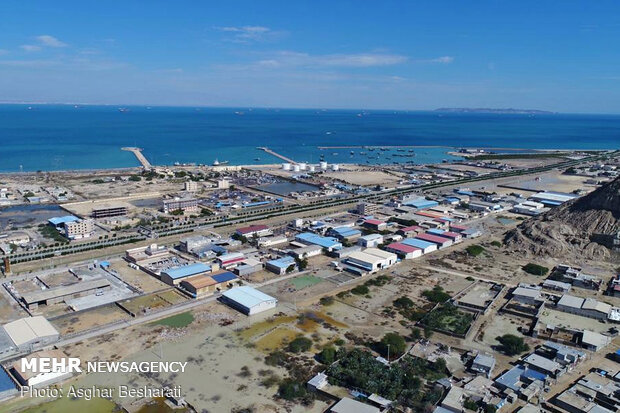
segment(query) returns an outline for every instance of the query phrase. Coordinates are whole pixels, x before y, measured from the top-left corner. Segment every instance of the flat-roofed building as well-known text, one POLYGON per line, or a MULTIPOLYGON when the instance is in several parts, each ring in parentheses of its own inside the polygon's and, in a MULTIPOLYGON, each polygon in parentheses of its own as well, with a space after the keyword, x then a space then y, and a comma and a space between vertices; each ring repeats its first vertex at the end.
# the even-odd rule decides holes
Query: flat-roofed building
POLYGON ((239 264, 235 267, 233 271, 239 276, 247 276, 262 270, 263 268, 263 264, 261 261, 251 258, 246 258, 239 264))
POLYGON ((42 346, 57 341, 59 337, 59 333, 45 317, 41 316, 33 316, 20 319, 13 321, 4 325, 3 328, 14 344, 19 350, 25 350, 30 349, 36 346, 42 346))
POLYGON ((415 226, 410 226, 399 229, 397 232, 405 237, 413 237, 418 234, 422 233, 426 230, 425 228, 418 225, 413 225, 415 226))
POLYGON ((90 295, 109 290, 111 289, 111 284, 105 277, 99 277, 98 278, 86 280, 71 284, 50 288, 43 290, 23 293, 20 298, 29 309, 35 309, 42 305, 49 305, 59 303, 69 299, 90 295))
POLYGON ((247 315, 253 315, 276 307, 277 303, 277 299, 266 294, 254 288, 247 286, 239 286, 226 291, 222 293, 221 301, 230 306, 242 312, 247 315))
POLYGON ((336 413, 379 413, 380 409, 376 407, 345 397, 343 398, 332 406, 330 408, 327 412, 336 413))
POLYGON ((15 231, 7 233, 0 235, 0 243, 12 244, 19 245, 24 245, 29 243, 31 239, 29 235, 25 232, 21 231, 15 231))
POLYGON ((128 214, 128 209, 124 206, 109 206, 111 207, 97 208, 92 210, 91 215, 92 218, 102 218, 111 217, 124 216, 128 214))
POLYGON ((369 215, 373 215, 377 213, 381 209, 381 205, 377 204, 363 202, 356 205, 356 212, 361 215, 365 216, 369 215))
POLYGON ((557 378, 566 372, 566 368, 557 362, 542 356, 535 353, 532 353, 526 357, 523 361, 525 365, 533 369, 555 378, 557 378))
POLYGON ((307 246, 290 250, 288 254, 297 259, 306 259, 312 257, 317 256, 322 254, 322 247, 319 245, 309 245, 307 246))
POLYGON ((260 247, 268 247, 285 244, 288 243, 288 238, 285 236, 276 236, 272 237, 262 237, 257 240, 257 246, 260 247))
POLYGON ((198 200, 193 198, 175 198, 163 200, 163 211, 166 213, 170 213, 174 211, 181 210, 184 212, 197 212, 199 208, 198 205, 198 200))
POLYGON ((64 223, 64 228, 65 236, 69 239, 78 239, 87 238, 93 235, 94 229, 94 224, 92 219, 83 219, 85 220, 72 221, 64 223))
POLYGON ((483 374, 488 378, 490 378, 496 362, 494 357, 489 354, 479 353, 474 359, 471 366, 471 370, 475 371, 475 372, 483 374))

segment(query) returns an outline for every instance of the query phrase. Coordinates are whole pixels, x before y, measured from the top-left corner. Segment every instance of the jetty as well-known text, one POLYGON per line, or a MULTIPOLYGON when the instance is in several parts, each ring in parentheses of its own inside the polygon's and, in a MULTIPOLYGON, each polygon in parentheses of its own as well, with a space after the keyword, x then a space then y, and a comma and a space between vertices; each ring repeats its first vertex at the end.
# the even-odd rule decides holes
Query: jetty
POLYGON ((152 168, 151 164, 148 160, 142 153, 143 149, 135 147, 123 147, 122 150, 132 152, 136 157, 143 167, 143 168, 148 169, 152 168))
POLYGON ((280 154, 266 147, 258 147, 258 149, 262 150, 267 153, 279 158, 289 163, 294 164, 298 164, 295 161, 280 154))

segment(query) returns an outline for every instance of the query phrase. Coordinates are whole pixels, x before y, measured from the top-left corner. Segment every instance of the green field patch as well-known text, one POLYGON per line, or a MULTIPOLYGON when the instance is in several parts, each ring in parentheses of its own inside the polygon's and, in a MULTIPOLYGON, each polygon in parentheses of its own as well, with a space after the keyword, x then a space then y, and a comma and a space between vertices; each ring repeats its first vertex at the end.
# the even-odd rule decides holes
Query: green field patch
POLYGON ((290 280, 290 281, 294 286, 297 290, 300 290, 317 284, 323 281, 323 279, 312 275, 304 275, 302 276, 296 277, 290 280))
POLYGON ((169 327, 177 328, 181 328, 185 327, 189 325, 194 321, 194 315, 190 312, 185 312, 179 314, 168 317, 151 323, 153 325, 161 325, 169 327))

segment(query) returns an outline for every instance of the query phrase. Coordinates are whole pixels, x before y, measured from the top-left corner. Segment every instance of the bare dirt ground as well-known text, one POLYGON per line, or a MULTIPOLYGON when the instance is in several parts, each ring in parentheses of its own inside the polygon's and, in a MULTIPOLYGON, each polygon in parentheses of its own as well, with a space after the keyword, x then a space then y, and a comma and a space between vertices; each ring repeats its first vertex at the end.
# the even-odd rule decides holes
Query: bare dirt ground
POLYGON ((50 321, 56 328, 62 336, 87 330, 110 323, 131 318, 128 314, 121 310, 115 303, 101 307, 81 312, 77 314, 70 313, 54 319, 50 321))
POLYGON ((402 179, 406 176, 405 174, 389 173, 379 170, 375 170, 368 168, 357 168, 353 169, 347 166, 347 169, 334 172, 328 172, 323 174, 322 176, 333 179, 340 180, 356 185, 368 186, 377 185, 385 185, 389 186, 397 184, 402 179))

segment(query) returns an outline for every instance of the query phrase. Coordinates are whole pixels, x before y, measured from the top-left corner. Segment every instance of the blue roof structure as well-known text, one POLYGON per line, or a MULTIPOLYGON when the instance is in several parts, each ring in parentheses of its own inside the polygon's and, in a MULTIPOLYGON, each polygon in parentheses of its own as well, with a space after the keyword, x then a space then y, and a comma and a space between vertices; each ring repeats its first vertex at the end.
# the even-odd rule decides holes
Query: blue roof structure
POLYGON ((539 380, 544 382, 547 376, 537 371, 527 368, 521 365, 517 365, 503 374, 494 381, 503 386, 511 389, 517 392, 521 390, 522 386, 520 384, 522 378, 527 378, 533 380, 539 380))
POLYGON ((289 256, 284 256, 284 257, 277 259, 268 261, 267 263, 273 266, 280 268, 287 268, 291 265, 295 264, 295 260, 293 257, 289 256))
POLYGON ((426 198, 421 198, 413 200, 403 202, 403 205, 409 206, 413 207, 417 209, 426 209, 434 207, 439 205, 438 202, 425 199, 426 198))
POLYGON ((564 202, 558 201, 546 200, 542 199, 544 200, 537 200, 537 202, 541 203, 544 205, 554 206, 558 206, 562 204, 564 202))
POLYGON ((247 308, 251 308, 262 303, 266 301, 278 301, 274 298, 260 291, 248 286, 239 286, 226 291, 222 295, 228 299, 234 301, 239 304, 247 308))
POLYGON ((460 199, 456 197, 453 197, 449 196, 451 197, 447 197, 443 198, 447 201, 452 202, 460 202, 460 199))
POLYGON ((456 193, 460 195, 475 196, 475 195, 472 191, 464 190, 455 190, 456 193))
POLYGON ((424 250, 425 249, 429 247, 436 246, 436 244, 429 242, 417 239, 412 238, 408 238, 400 242, 403 244, 419 248, 424 250))
POLYGON ((260 206, 267 205, 271 203, 270 201, 260 201, 256 202, 252 202, 245 204, 242 205, 242 208, 247 208, 260 206))
POLYGON ((433 235, 441 235, 446 232, 445 231, 440 229, 430 229, 426 231, 426 232, 433 235))
POLYGON ((329 237, 323 237, 316 234, 306 232, 306 233, 297 234, 296 239, 304 242, 312 244, 319 245, 326 248, 330 248, 337 249, 342 248, 342 245, 337 239, 329 237))
POLYGON ((100 267, 102 268, 106 268, 110 266, 110 265, 109 261, 101 261, 100 263, 100 267))
POLYGON ((237 279, 237 276, 231 272, 223 272, 225 273, 216 274, 212 275, 212 279, 219 283, 221 283, 231 281, 237 279))
POLYGON ((177 279, 186 277, 210 271, 212 266, 201 263, 196 263, 188 265, 174 268, 164 271, 164 273, 173 279, 177 279))
POLYGON ((16 389, 16 385, 15 384, 8 375, 4 369, 0 368, 0 392, 4 392, 8 390, 12 390, 16 389))
POLYGON ((64 224, 68 222, 72 222, 79 221, 79 218, 71 215, 66 215, 68 216, 56 217, 55 217, 48 219, 48 223, 49 223, 54 226, 59 226, 64 224))
POLYGON ((361 231, 348 227, 335 227, 337 228, 332 228, 331 231, 336 234, 340 237, 346 238, 358 235, 361 235, 361 231))

